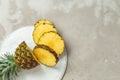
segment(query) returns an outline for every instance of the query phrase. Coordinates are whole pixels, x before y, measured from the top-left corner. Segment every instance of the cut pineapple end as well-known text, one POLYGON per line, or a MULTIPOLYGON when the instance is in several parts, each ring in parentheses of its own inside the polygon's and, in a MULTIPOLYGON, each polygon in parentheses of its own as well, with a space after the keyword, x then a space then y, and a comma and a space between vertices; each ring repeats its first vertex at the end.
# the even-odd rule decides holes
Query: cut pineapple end
POLYGON ((40 63, 41 63, 47 66, 55 66, 57 64, 58 58, 54 55, 55 54, 46 48, 45 50, 45 47, 43 47, 39 46, 38 48, 38 46, 34 48, 34 52, 33 50, 35 56, 39 62, 40 63))
POLYGON ((33 39, 36 44, 38 44, 38 42, 41 36, 45 33, 50 31, 54 31, 57 32, 57 31, 54 27, 53 25, 43 24, 40 25, 40 26, 36 28, 33 32, 33 39))
POLYGON ((54 50, 57 54, 58 57, 61 55, 64 50, 64 40, 60 37, 62 36, 60 36, 55 32, 49 32, 47 33, 46 33, 42 36, 41 37, 38 44, 43 44, 48 46, 54 50))
POLYGON ((38 63, 34 58, 32 54, 33 52, 25 42, 24 40, 20 45, 19 43, 19 45, 16 49, 14 56, 14 58, 16 62, 21 68, 26 69, 31 69, 39 65, 38 64, 38 63))

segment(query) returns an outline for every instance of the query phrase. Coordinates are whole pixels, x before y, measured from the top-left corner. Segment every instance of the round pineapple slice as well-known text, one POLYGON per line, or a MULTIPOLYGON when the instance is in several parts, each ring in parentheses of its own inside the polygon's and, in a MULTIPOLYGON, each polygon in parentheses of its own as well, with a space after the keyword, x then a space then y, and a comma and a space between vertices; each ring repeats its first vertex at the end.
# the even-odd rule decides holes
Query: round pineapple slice
POLYGON ((58 33, 54 32, 48 32, 43 35, 41 37, 38 42, 38 44, 41 44, 46 45, 53 49, 57 54, 58 57, 61 55, 64 50, 64 41, 58 33))
POLYGON ((42 24, 38 27, 34 29, 36 30, 33 31, 33 39, 36 44, 38 44, 38 42, 41 36, 42 35, 46 32, 53 31, 57 32, 57 30, 55 29, 53 25, 46 24, 42 24))
POLYGON ((42 24, 47 24, 52 25, 54 24, 50 21, 45 19, 40 19, 42 20, 38 20, 34 25, 35 29, 36 28, 42 24))
POLYGON ((41 63, 47 66, 55 66, 57 64, 58 60, 58 58, 56 52, 47 46, 43 45, 39 45, 35 47, 33 51, 33 53, 36 58, 39 62, 40 63, 41 63))

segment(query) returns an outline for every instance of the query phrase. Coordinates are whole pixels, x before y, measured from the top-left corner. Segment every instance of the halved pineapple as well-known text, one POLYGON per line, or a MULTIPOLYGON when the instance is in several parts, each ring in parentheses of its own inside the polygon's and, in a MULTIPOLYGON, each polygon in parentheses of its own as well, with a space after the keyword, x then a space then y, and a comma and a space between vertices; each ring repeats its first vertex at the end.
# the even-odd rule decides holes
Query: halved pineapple
POLYGON ((57 64, 58 60, 58 58, 56 52, 47 46, 43 45, 39 45, 35 47, 33 51, 34 56, 36 57, 39 62, 40 63, 41 63, 47 66, 55 66, 57 64))
POLYGON ((46 32, 53 31, 57 32, 57 30, 55 29, 53 25, 46 24, 42 24, 38 27, 34 29, 36 30, 33 31, 33 39, 36 44, 38 44, 38 42, 41 36, 42 35, 46 32))
POLYGON ((47 24, 52 25, 54 24, 50 21, 45 19, 40 19, 42 20, 38 20, 34 25, 35 28, 39 27, 41 24, 47 24))
POLYGON ((64 50, 64 41, 61 37, 61 36, 57 34, 59 33, 54 32, 50 32, 52 31, 46 33, 42 36, 41 37, 38 42, 38 44, 41 44, 46 45, 51 48, 56 52, 58 57, 61 55, 64 50))

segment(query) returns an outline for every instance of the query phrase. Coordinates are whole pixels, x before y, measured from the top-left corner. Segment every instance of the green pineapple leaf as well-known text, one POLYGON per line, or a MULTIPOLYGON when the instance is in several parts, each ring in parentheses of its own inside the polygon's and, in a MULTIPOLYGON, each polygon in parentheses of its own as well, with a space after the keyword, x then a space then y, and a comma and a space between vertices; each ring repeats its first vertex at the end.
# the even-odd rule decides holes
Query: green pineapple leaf
POLYGON ((8 53, 5 54, 0 57, 0 80, 14 80, 14 77, 18 75, 17 74, 20 70, 21 69, 18 65, 14 59, 14 56, 12 54, 8 53))

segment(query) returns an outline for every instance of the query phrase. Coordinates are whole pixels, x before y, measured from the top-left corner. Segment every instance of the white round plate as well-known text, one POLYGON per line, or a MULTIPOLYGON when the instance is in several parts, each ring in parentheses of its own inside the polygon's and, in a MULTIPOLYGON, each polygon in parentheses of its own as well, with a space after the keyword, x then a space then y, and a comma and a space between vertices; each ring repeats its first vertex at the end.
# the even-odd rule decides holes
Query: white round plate
MULTIPOLYGON (((18 75, 16 78, 16 80, 61 80, 65 72, 67 65, 67 53, 65 48, 63 55, 62 53, 62 55, 59 59, 59 61, 55 67, 47 67, 41 64, 37 67, 33 69, 29 70, 22 70, 18 75)), ((22 28, 21 28, 15 31, 6 37, 3 42, 1 46, 0 53, 4 53, 3 54, 7 52, 9 52, 13 54, 14 54, 15 50, 19 44, 23 41, 25 41, 32 50, 35 46, 34 41, 33 43, 32 33, 34 29, 34 27, 32 26, 27 26, 22 28)))

